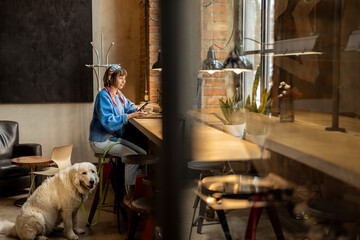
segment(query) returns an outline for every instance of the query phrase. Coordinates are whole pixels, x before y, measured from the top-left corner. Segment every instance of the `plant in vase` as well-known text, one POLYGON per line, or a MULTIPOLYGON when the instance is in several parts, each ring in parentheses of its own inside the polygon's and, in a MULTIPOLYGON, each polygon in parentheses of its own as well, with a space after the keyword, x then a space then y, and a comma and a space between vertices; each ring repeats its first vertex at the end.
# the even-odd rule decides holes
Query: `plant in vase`
POLYGON ((293 122, 294 120, 293 100, 301 99, 302 95, 302 94, 296 87, 292 88, 291 89, 291 85, 288 84, 283 81, 279 83, 279 93, 278 97, 280 105, 280 122, 293 122))
POLYGON ((251 98, 249 94, 246 100, 245 107, 249 112, 260 113, 267 115, 269 114, 271 105, 272 104, 271 93, 271 87, 268 91, 266 87, 261 94, 259 107, 257 107, 256 101, 255 101, 260 80, 261 72, 261 65, 259 65, 256 72, 255 77, 253 82, 252 93, 251 98))
POLYGON ((213 113, 216 117, 222 121, 224 125, 224 131, 236 137, 242 138, 244 133, 245 125, 245 117, 243 111, 244 105, 240 98, 239 92, 237 88, 236 89, 235 93, 232 98, 228 98, 224 101, 223 99, 219 99, 219 105, 222 113, 222 117, 221 115, 217 113, 213 113))
POLYGON ((260 135, 262 136, 267 135, 269 128, 269 122, 267 118, 270 112, 270 108, 272 103, 271 94, 271 88, 268 90, 266 87, 262 92, 260 98, 260 104, 258 108, 256 101, 257 89, 258 89, 261 76, 261 64, 257 68, 257 69, 253 83, 252 91, 252 95, 247 97, 245 105, 246 113, 246 133, 249 134, 258 136, 260 135))

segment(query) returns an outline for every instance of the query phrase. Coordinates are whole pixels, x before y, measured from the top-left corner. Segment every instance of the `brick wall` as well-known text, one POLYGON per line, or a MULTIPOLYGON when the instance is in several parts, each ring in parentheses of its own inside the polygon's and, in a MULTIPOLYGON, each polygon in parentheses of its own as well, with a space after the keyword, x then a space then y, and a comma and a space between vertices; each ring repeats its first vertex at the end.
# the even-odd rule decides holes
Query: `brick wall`
MULTIPOLYGON (((202 31, 201 52, 201 58, 202 60, 206 59, 209 47, 213 44, 216 56, 217 59, 223 63, 228 56, 229 53, 233 47, 232 40, 225 48, 225 46, 231 35, 233 20, 233 9, 232 0, 213 0, 213 6, 209 4, 211 0, 201 0, 202 7, 201 12, 202 31), (213 16, 211 18, 211 11, 213 16)), ((230 87, 233 83, 233 73, 218 72, 213 74, 201 73, 203 81, 202 82, 201 110, 204 112, 216 112, 220 111, 219 106, 219 98, 226 98, 228 94, 232 95, 232 87, 230 87)))
POLYGON ((140 54, 140 68, 139 77, 141 84, 140 83, 141 89, 139 90, 140 92, 140 96, 145 96, 143 100, 147 100, 146 94, 147 95, 148 93, 148 86, 145 86, 146 81, 147 77, 148 71, 146 71, 146 66, 148 65, 147 48, 148 43, 147 36, 147 23, 146 10, 146 6, 145 2, 142 2, 139 6, 139 15, 140 37, 140 48, 139 46, 140 54))
POLYGON ((158 53, 160 49, 160 20, 159 22, 160 16, 160 4, 159 0, 149 0, 149 63, 148 67, 149 71, 149 89, 150 101, 157 102, 159 97, 159 90, 161 87, 160 77, 161 73, 162 72, 151 70, 153 64, 157 61, 158 57, 158 53))
MULTIPOLYGON (((213 6, 209 4, 211 0, 201 0, 201 14, 202 30, 201 53, 201 59, 204 60, 207 56, 207 52, 212 42, 215 50, 217 59, 224 62, 234 45, 230 42, 226 48, 222 49, 225 46, 231 35, 233 20, 233 9, 232 0, 213 0, 213 6), (211 9, 213 12, 213 20, 211 23, 211 9)), ((148 76, 149 82, 149 96, 151 101, 156 102, 159 97, 159 89, 161 88, 160 77, 160 72, 151 70, 152 65, 157 61, 158 56, 158 52, 160 49, 160 24, 159 20, 160 12, 160 4, 159 0, 149 0, 148 35, 149 35, 148 42, 148 64, 146 68, 150 71, 148 76)), ((201 102, 201 109, 206 112, 210 112, 219 111, 218 100, 220 98, 225 98, 228 94, 231 95, 232 91, 230 86, 233 85, 233 74, 231 73, 220 72, 211 75, 207 73, 202 73, 201 76, 203 79, 202 83, 201 102)))

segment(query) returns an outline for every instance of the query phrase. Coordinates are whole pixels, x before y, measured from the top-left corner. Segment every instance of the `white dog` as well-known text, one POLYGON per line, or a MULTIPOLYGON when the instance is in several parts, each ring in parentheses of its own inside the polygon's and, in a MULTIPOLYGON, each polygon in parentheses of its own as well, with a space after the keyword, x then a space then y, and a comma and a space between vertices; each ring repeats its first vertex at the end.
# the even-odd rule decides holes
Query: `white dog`
POLYGON ((32 239, 42 240, 47 239, 46 235, 50 233, 62 222, 64 223, 64 233, 67 238, 73 240, 79 239, 76 234, 84 233, 84 230, 77 227, 77 213, 83 199, 84 202, 88 197, 88 194, 94 189, 99 180, 97 174, 96 168, 93 164, 86 162, 81 163, 77 163, 61 171, 54 176, 45 180, 28 199, 22 207, 20 215, 17 216, 15 224, 8 221, 4 222, 0 222, 0 230, 10 236, 18 237, 23 240, 34 240, 32 239))

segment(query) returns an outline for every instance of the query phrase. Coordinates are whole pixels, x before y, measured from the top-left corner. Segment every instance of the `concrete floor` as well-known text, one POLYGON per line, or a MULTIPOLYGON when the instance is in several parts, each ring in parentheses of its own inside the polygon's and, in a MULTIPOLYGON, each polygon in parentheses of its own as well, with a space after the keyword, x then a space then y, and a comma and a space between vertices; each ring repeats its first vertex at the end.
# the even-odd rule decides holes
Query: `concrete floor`
MULTIPOLYGON (((90 227, 86 227, 86 223, 80 210, 78 216, 79 226, 85 229, 85 234, 79 235, 80 239, 86 240, 105 239, 109 240, 114 239, 126 239, 127 223, 121 220, 121 227, 122 233, 119 234, 117 230, 117 222, 116 215, 111 211, 112 207, 108 207, 101 211, 101 216, 97 225, 90 227)), ((285 239, 292 239, 297 240, 302 239, 308 235, 309 226, 312 220, 301 221, 291 218, 287 210, 286 206, 280 206, 278 210, 281 220, 285 239)), ((249 209, 244 209, 240 210, 235 210, 225 211, 231 233, 232 239, 244 239, 244 234, 249 213, 249 209)), ((183 193, 184 199, 184 213, 182 216, 183 223, 182 239, 189 239, 189 233, 193 210, 192 206, 195 196, 194 190, 197 184, 194 181, 194 185, 190 185, 183 193)), ((13 204, 15 200, 26 196, 26 193, 19 195, 4 197, 0 197, 0 218, 14 221, 21 209, 13 204)), ((196 234, 196 228, 193 228, 191 239, 196 240, 219 239, 225 239, 220 224, 214 224, 216 225, 204 226, 201 234, 196 234)), ((265 212, 260 220, 257 230, 257 235, 256 239, 262 239, 271 240, 276 238, 265 212)), ((61 231, 52 234, 49 238, 55 240, 66 239, 61 231)), ((88 215, 93 198, 93 193, 85 204, 86 211, 88 215)), ((107 203, 113 203, 113 193, 110 187, 107 197, 107 203)), ((13 239, 0 234, 0 240, 13 239)), ((137 236, 140 240, 141 233, 140 230, 137 236)))

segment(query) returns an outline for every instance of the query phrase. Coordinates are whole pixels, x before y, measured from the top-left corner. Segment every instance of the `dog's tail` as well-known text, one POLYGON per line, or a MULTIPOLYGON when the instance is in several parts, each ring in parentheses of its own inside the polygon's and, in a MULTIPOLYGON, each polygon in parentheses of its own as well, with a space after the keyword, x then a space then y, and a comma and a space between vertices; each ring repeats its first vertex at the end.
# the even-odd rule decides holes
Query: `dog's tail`
POLYGON ((12 222, 7 220, 0 220, 0 233, 15 237, 17 236, 15 227, 15 223, 12 222))

